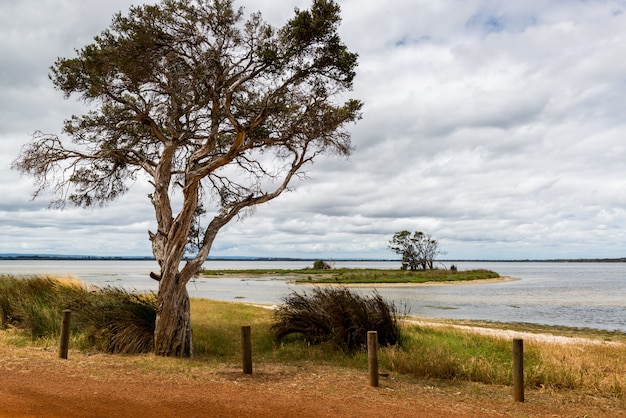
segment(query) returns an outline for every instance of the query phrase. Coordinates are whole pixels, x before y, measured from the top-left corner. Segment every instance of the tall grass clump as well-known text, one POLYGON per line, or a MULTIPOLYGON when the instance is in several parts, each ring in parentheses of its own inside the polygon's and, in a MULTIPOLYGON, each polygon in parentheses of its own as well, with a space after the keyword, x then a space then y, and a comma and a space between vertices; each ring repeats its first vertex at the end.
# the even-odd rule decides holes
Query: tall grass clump
POLYGON ((284 304, 277 309, 275 315, 275 321, 271 328, 272 332, 279 340, 291 334, 298 334, 304 337, 309 343, 317 343, 330 342, 345 351, 357 351, 367 345, 367 331, 377 331, 379 345, 383 346, 394 345, 400 343, 400 334, 397 317, 398 313, 394 304, 386 301, 376 292, 370 297, 362 296, 343 287, 338 288, 332 287, 323 288, 317 287, 310 294, 293 292, 284 299, 284 304))
POLYGON ((113 353, 135 353, 151 351, 153 346, 153 336, 156 313, 156 299, 154 295, 139 295, 115 288, 87 288, 77 280, 44 276, 23 277, 0 276, 0 327, 5 328, 10 326, 28 333, 34 339, 59 336, 63 309, 72 309, 72 333, 79 341, 83 341, 83 348, 113 353))
MULTIPOLYGON (((404 325, 402 350, 395 347, 386 350, 382 350, 380 355, 381 361, 390 370, 419 377, 466 380, 490 384, 507 384, 511 382, 512 376, 512 353, 511 342, 473 334, 453 329, 439 329, 409 325, 404 325)), ((525 354, 528 362, 532 363, 535 354, 527 350, 525 354)))
POLYGON ((84 303, 80 302, 74 305, 70 305, 70 309, 76 310, 76 319, 91 344, 96 350, 112 353, 142 353, 152 351, 154 328, 156 317, 156 296, 152 294, 135 294, 120 288, 107 287, 91 293, 91 297, 84 303))
POLYGON ((60 331, 61 312, 69 301, 84 291, 77 280, 56 278, 47 276, 38 276, 30 278, 20 278, 12 276, 0 276, 0 325, 4 327, 11 325, 29 332, 32 338, 40 338, 60 331))

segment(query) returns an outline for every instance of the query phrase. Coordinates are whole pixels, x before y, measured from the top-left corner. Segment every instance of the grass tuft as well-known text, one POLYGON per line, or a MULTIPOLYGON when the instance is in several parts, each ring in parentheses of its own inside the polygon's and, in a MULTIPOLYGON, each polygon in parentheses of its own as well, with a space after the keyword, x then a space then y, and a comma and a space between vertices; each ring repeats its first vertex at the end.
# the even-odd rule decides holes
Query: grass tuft
POLYGON ((345 288, 325 287, 327 288, 316 287, 311 294, 293 292, 285 298, 284 303, 276 312, 275 321, 271 329, 274 335, 280 339, 292 334, 302 335, 307 341, 316 344, 324 342, 332 342, 338 347, 346 351, 356 351, 367 346, 367 331, 377 331, 379 345, 384 346, 398 344, 400 339, 396 308, 393 303, 386 302, 376 291, 371 297, 362 296, 345 288))
POLYGON ((56 338, 60 332, 63 309, 72 309, 72 332, 83 348, 113 353, 138 353, 151 351, 153 346, 154 325, 156 316, 156 299, 154 295, 137 295, 118 288, 91 288, 83 286, 78 280, 45 276, 26 277, 0 276, 0 327, 5 328, 16 328, 29 333, 32 339, 43 339, 56 338))

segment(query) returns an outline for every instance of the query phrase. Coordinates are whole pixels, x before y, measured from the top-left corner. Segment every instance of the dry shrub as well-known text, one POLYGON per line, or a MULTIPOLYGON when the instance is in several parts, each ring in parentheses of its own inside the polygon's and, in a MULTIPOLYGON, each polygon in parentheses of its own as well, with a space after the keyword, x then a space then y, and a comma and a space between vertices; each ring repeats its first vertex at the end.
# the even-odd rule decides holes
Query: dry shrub
POLYGON ((311 294, 293 292, 285 298, 284 303, 275 313, 275 322, 271 328, 272 333, 279 339, 291 334, 300 334, 308 341, 312 343, 332 342, 338 347, 346 351, 354 351, 367 346, 367 331, 377 331, 379 345, 384 346, 398 344, 400 337, 397 316, 397 311, 394 304, 386 301, 376 292, 370 297, 362 296, 343 287, 316 287, 311 294))
POLYGON ((142 295, 131 293, 119 288, 106 288, 93 291, 93 297, 88 304, 77 307, 77 321, 82 324, 82 328, 87 332, 89 339, 98 350, 110 353, 122 353, 126 354, 150 352, 153 348, 154 328, 156 317, 156 298, 154 294, 142 295))

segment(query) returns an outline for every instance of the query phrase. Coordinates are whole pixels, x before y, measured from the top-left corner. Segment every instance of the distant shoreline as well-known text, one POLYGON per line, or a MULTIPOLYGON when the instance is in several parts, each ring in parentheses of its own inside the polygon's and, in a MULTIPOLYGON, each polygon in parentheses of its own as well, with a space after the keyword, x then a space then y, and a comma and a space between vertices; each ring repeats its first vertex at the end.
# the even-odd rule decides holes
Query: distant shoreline
MULTIPOLYGON (((91 256, 69 255, 0 254, 0 260, 17 261, 36 261, 40 260, 45 261, 52 261, 56 260, 65 261, 155 261, 154 256, 91 256)), ((484 262, 488 263, 495 262, 503 263, 514 262, 520 262, 525 263, 529 262, 580 263, 626 263, 626 257, 621 258, 565 259, 513 259, 507 260, 485 259, 480 259, 472 260, 468 259, 458 260, 437 260, 442 263, 469 262, 475 263, 484 262)), ((214 257, 210 257, 205 261, 268 261, 283 262, 287 261, 302 262, 312 262, 318 260, 318 258, 265 257, 227 256, 218 256, 214 257)), ((346 259, 332 259, 332 261, 345 262, 396 262, 401 263, 401 260, 391 259, 344 258, 346 259)))

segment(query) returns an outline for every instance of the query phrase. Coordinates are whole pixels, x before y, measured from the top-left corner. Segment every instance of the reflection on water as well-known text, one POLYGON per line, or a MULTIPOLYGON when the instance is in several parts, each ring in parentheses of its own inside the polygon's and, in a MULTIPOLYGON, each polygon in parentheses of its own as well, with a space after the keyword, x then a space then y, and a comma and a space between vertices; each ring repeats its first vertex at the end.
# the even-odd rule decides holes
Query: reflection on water
MULTIPOLYGON (((512 262, 454 262, 461 269, 486 268, 521 280, 483 284, 400 287, 382 287, 377 289, 382 296, 395 302, 399 308, 406 307, 411 315, 429 317, 524 322, 626 331, 626 263, 534 263, 512 262)), ((159 270, 154 261, 0 261, 0 273, 21 274, 49 274, 72 275, 86 282, 102 286, 113 285, 141 291, 156 291, 158 284, 148 277, 149 272, 159 270)), ((191 296, 222 300, 264 304, 279 304, 292 290, 305 291, 311 287, 290 284, 283 278, 197 278, 187 286, 191 296)), ((215 269, 259 268, 296 269, 311 266, 311 262, 301 261, 273 262, 211 261, 204 267, 215 269)), ((335 268, 348 267, 398 268, 397 262, 335 262, 335 268)), ((356 289, 364 294, 372 289, 356 289)))

